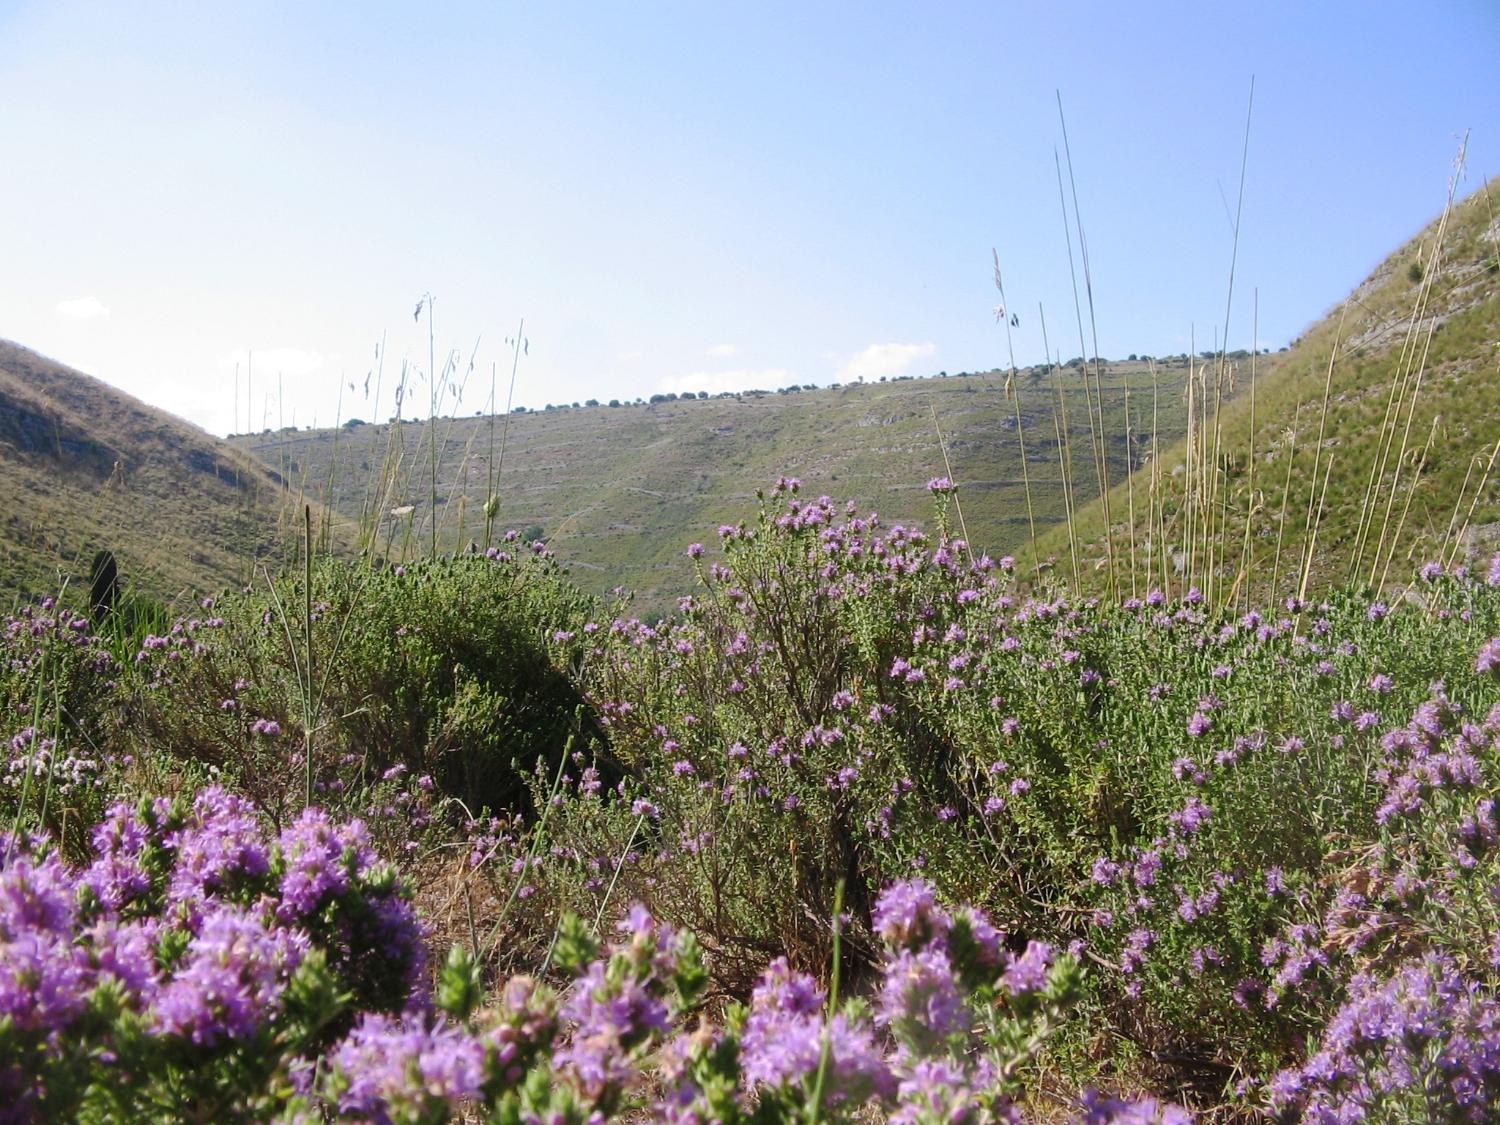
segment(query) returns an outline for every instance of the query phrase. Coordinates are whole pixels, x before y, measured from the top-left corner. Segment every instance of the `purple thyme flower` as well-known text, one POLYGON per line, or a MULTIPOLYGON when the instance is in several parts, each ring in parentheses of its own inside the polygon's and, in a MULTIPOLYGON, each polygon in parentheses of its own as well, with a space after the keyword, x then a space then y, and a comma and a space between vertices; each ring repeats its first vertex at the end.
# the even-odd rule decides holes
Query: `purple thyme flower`
POLYGON ((742 1041, 742 1075, 747 1087, 796 1085, 818 1071, 826 1042, 829 1048, 830 1064, 825 1099, 831 1105, 863 1101, 872 1096, 889 1097, 897 1085, 868 1028, 850 1025, 845 1016, 838 1015, 825 1025, 821 1017, 825 997, 808 975, 792 972, 785 958, 778 958, 769 966, 753 994, 750 1014, 742 1041))
POLYGON ((951 1060, 939 1058, 922 1058, 902 1076, 896 1095, 898 1106, 889 1118, 890 1125, 922 1125, 929 1122, 942 1122, 948 1125, 973 1125, 991 1118, 986 1113, 982 1095, 993 1082, 992 1066, 985 1066, 988 1060, 982 1060, 976 1074, 970 1075, 951 1060))
POLYGON ((1480 674, 1493 674, 1500 675, 1500 636, 1489 640, 1481 649, 1476 662, 1476 671, 1480 674))
POLYGON ((1190 835, 1196 833, 1210 818, 1212 814, 1212 808, 1193 795, 1183 808, 1171 814, 1171 819, 1186 833, 1190 835))
POLYGON ((1090 1089, 1083 1096, 1083 1115, 1077 1119, 1079 1125, 1192 1125, 1192 1114, 1180 1107, 1148 1098, 1137 1101, 1125 1101, 1104 1096, 1090 1089))
POLYGON ((946 950, 930 947, 919 951, 901 950, 885 966, 878 1021, 925 1049, 935 1047, 945 1039, 969 1030, 971 1018, 946 950))
POLYGON ((1013 995, 1040 992, 1046 987, 1047 977, 1055 956, 1055 949, 1047 943, 1031 941, 1022 955, 1013 962, 1003 975, 1003 982, 1013 995))
POLYGON ((351 878, 370 866, 376 860, 367 830, 361 821, 355 820, 337 829, 323 810, 309 807, 281 833, 280 844, 286 867, 280 886, 282 901, 276 913, 284 921, 292 921, 312 915, 329 897, 338 898, 348 891, 351 878))
POLYGON ((943 942, 952 925, 952 917, 938 905, 935 891, 931 884, 920 878, 891 884, 878 898, 872 917, 874 931, 893 949, 917 949, 931 942, 943 942))
POLYGON ((189 826, 177 836, 177 859, 168 890, 168 905, 191 903, 196 908, 237 875, 254 877, 267 874, 271 857, 262 839, 253 804, 215 785, 202 791, 195 800, 189 826))
POLYGON ((329 1083, 341 1115, 355 1115, 373 1122, 446 1119, 459 1108, 460 1100, 476 1097, 484 1080, 485 1047, 460 1027, 419 1019, 406 1027, 388 1015, 366 1013, 332 1056, 334 1076, 329 1083))
POLYGON ((154 1006, 156 1025, 163 1031, 184 1036, 200 1046, 212 1046, 223 1038, 248 1039, 280 1009, 282 990, 310 945, 305 933, 269 928, 255 912, 223 906, 205 915, 199 934, 194 938, 176 975, 161 989, 154 1006))

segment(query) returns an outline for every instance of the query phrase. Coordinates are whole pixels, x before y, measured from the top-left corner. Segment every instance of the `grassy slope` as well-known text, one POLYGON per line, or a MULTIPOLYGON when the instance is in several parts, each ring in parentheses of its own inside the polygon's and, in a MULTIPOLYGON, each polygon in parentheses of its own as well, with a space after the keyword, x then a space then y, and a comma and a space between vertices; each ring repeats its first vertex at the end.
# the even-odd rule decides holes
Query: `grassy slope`
MULTIPOLYGON (((1393 254, 1337 308, 1308 331, 1271 369, 1257 372, 1253 427, 1244 367, 1236 373, 1241 394, 1221 412, 1217 482, 1212 501, 1189 485, 1191 451, 1184 441, 1165 452, 1155 480, 1170 552, 1158 553, 1148 569, 1160 585, 1163 557, 1183 556, 1189 518, 1183 499, 1190 492, 1199 498, 1190 517, 1201 528, 1208 511, 1226 546, 1216 580, 1221 591, 1266 593, 1274 573, 1280 595, 1295 589, 1310 526, 1316 529, 1308 589, 1326 588, 1351 577, 1380 584, 1389 558, 1388 582, 1403 582, 1415 564, 1436 556, 1445 541, 1453 558, 1476 557, 1492 537, 1483 527, 1500 519, 1500 481, 1495 473, 1479 488, 1500 429, 1500 184, 1492 182, 1453 207, 1434 270, 1437 220, 1393 254), (1309 525, 1315 455, 1319 492, 1327 492, 1309 525), (1323 407, 1330 355, 1335 355, 1325 423, 1323 407), (1422 317, 1414 315, 1424 282, 1430 286, 1422 317), (1247 512, 1251 550, 1241 579, 1247 512), (1400 450, 1409 425, 1404 461, 1400 450)), ((1080 511, 1077 526, 1092 562, 1104 560, 1103 512, 1097 502, 1080 511)), ((1112 493, 1117 558, 1127 541, 1122 486, 1112 493)), ((1148 465, 1132 481, 1138 504, 1152 493, 1153 474, 1148 465)), ((1066 553, 1067 538, 1053 531, 1040 539, 1042 553, 1066 553)), ((1145 586, 1147 565, 1142 547, 1137 575, 1145 586)), ((1129 587, 1129 566, 1121 559, 1120 586, 1129 587)), ((1168 561, 1172 582, 1184 576, 1168 561)))
MULTIPOLYGON (((800 477, 811 494, 827 493, 894 521, 923 522, 933 514, 925 481, 946 473, 934 413, 948 447, 953 476, 962 486, 963 512, 975 543, 996 553, 1017 549, 1030 538, 1014 406, 999 374, 912 379, 761 397, 744 396, 510 415, 495 530, 539 525, 582 585, 597 591, 625 585, 649 608, 661 608, 693 586, 683 550, 692 540, 711 541, 718 526, 752 514, 755 491, 784 474, 800 477)), ((414 504, 410 551, 427 550, 431 491, 427 425, 408 423, 260 435, 233 439, 352 519, 379 511, 379 549, 399 558, 406 525, 387 513, 414 504), (381 477, 395 484, 381 494, 381 477)), ((1065 514, 1053 417, 1058 387, 1064 390, 1079 493, 1095 495, 1082 378, 1074 371, 1048 376, 1039 370, 1016 377, 1038 529, 1060 522, 1065 514)), ((439 421, 439 549, 483 539, 492 421, 487 417, 439 421)), ((1151 400, 1143 363, 1111 363, 1101 380, 1112 476, 1125 471, 1124 382, 1130 379, 1135 464, 1148 446, 1151 400)), ((1185 365, 1161 370, 1162 435, 1182 435, 1185 365)), ((492 422, 497 467, 506 420, 492 422)))
POLYGON ((122 577, 134 588, 164 599, 246 581, 255 559, 280 560, 283 517, 295 516, 274 476, 252 458, 175 417, 148 406, 87 376, 14 344, 0 340, 0 504, 4 526, 0 536, 0 597, 56 593, 64 573, 85 584, 93 551, 105 547, 115 552, 122 577))

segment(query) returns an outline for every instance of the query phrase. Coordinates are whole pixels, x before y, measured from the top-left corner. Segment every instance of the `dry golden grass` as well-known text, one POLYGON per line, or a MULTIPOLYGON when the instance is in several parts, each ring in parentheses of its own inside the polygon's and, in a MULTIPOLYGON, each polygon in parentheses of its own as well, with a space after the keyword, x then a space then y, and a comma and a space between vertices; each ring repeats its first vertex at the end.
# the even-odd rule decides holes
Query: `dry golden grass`
POLYGON ((183 421, 23 347, 0 340, 0 508, 5 514, 0 543, 0 596, 55 594, 65 581, 86 582, 90 560, 99 548, 114 551, 123 578, 136 590, 167 601, 249 581, 260 562, 276 568, 294 540, 301 513, 297 495, 255 459, 183 421))
MULTIPOLYGON (((1131 484, 1148 511, 1142 549, 1117 561, 1122 586, 1200 586, 1213 595, 1242 600, 1324 590, 1350 581, 1379 587, 1398 586, 1424 561, 1468 562, 1493 545, 1483 530, 1500 520, 1500 316, 1500 182, 1492 182, 1457 204, 1390 256, 1347 300, 1311 328, 1272 366, 1258 365, 1254 398, 1246 393, 1252 373, 1247 364, 1202 363, 1195 378, 1196 394, 1213 396, 1216 385, 1232 379, 1240 392, 1220 413, 1196 416, 1188 439, 1164 446, 1160 459, 1137 472, 1131 484)), ((1085 558, 1085 583, 1105 560, 1104 511, 1098 503, 1080 507, 1073 529, 1085 558)), ((1063 530, 1042 535, 1040 552, 1062 558, 1070 548, 1063 530)), ((1116 496, 1115 551, 1127 540, 1116 496)))

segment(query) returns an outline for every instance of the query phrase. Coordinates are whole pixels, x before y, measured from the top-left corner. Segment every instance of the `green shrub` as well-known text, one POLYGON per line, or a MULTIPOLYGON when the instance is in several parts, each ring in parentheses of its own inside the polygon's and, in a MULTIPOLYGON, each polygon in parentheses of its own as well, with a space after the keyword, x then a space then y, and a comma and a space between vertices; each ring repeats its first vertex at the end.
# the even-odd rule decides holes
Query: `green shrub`
POLYGON ((577 626, 590 604, 550 560, 534 556, 517 560, 501 555, 450 557, 387 570, 326 560, 312 569, 312 689, 308 685, 301 582, 293 578, 219 599, 202 616, 176 622, 166 636, 147 640, 140 657, 136 698, 140 729, 149 744, 218 768, 274 812, 296 803, 301 793, 302 750, 310 716, 315 772, 324 793, 370 786, 397 768, 434 778, 440 791, 460 800, 472 811, 518 807, 525 797, 525 772, 536 760, 557 761, 570 737, 593 730, 576 690, 548 658, 548 637, 577 626))

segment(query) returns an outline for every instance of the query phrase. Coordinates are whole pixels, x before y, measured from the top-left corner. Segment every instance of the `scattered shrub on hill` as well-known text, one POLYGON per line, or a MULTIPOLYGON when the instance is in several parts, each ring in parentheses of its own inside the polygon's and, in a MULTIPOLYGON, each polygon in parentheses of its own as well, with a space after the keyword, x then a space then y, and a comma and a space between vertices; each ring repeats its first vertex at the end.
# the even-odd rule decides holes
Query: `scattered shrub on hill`
MULTIPOLYGON (((512 534, 509 550, 387 571, 323 561, 312 571, 313 692, 308 720, 301 582, 295 579, 223 596, 170 623, 142 617, 138 636, 117 613, 96 634, 85 617, 46 604, 20 610, 0 636, 0 826, 49 831, 70 856, 84 854, 91 829, 115 795, 146 791, 187 792, 216 780, 254 797, 278 825, 291 820, 304 803, 306 730, 312 729, 315 799, 327 808, 366 817, 376 842, 411 865, 445 853, 470 830, 488 832, 487 806, 519 832, 530 810, 527 783, 533 765, 546 773, 572 742, 578 755, 597 753, 595 725, 563 670, 550 666, 545 638, 577 625, 588 602, 540 550, 520 551, 512 534)), ((612 781, 619 773, 602 759, 598 764, 612 781)))

